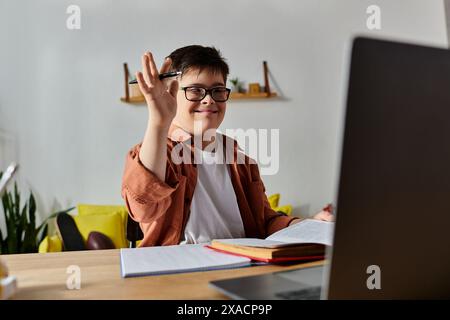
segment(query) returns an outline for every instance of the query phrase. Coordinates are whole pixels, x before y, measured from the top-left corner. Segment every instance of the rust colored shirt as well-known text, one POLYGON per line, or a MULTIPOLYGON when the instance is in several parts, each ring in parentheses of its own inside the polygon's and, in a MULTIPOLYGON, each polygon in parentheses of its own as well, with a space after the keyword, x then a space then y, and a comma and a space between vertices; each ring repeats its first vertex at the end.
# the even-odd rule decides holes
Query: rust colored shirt
MULTIPOLYGON (((122 195, 131 218, 139 223, 144 235, 140 246, 155 246, 179 244, 183 236, 185 227, 189 217, 191 203, 197 181, 197 170, 194 158, 194 140, 192 136, 172 124, 167 141, 167 159, 165 181, 160 179, 140 162, 139 157, 140 144, 133 147, 127 154, 122 184, 122 195), (193 161, 174 161, 172 150, 183 153, 180 144, 189 145, 190 155, 185 155, 193 161)), ((246 237, 257 238, 264 238, 281 229, 288 226, 295 217, 289 217, 271 209, 265 192, 265 188, 260 176, 257 164, 246 156, 238 162, 238 145, 236 141, 222 134, 225 157, 230 169, 230 176, 244 227, 246 237)))

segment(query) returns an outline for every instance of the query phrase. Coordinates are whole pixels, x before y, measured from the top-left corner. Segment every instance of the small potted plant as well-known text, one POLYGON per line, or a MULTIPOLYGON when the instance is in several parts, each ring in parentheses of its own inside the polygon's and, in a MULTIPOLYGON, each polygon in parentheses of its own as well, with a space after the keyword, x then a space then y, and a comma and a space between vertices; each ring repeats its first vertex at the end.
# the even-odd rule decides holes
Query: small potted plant
POLYGON ((230 79, 230 83, 232 84, 232 90, 233 92, 242 93, 243 91, 242 83, 238 77, 235 77, 230 79))
MULTIPOLYGON (((68 212, 75 208, 73 207, 60 212, 53 213, 38 226, 36 222, 36 204, 34 196, 32 192, 23 206, 22 206, 21 195, 15 182, 13 191, 7 191, 1 196, 3 216, 6 228, 6 235, 0 229, 0 254, 33 253, 37 253, 39 244, 47 234, 48 225, 47 222, 62 212, 68 212)), ((4 173, 0 172, 0 179, 4 173)))

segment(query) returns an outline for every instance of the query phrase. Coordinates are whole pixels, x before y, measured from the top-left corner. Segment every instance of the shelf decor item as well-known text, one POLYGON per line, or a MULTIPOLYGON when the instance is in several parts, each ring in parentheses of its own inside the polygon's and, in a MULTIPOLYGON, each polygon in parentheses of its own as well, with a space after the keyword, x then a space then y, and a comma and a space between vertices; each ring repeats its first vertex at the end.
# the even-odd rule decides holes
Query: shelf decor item
POLYGON ((244 93, 243 86, 242 88, 242 83, 238 77, 235 77, 230 79, 230 83, 232 84, 232 92, 239 93, 244 93))
POLYGON ((248 89, 249 94, 258 94, 262 91, 261 90, 259 83, 250 83, 249 86, 249 91, 248 89))
POLYGON ((230 96, 231 100, 255 99, 273 98, 278 96, 276 92, 271 92, 270 88, 268 72, 268 68, 267 61, 263 61, 263 65, 264 85, 261 89, 260 83, 249 83, 249 91, 244 93, 245 92, 234 92, 232 91, 230 96))

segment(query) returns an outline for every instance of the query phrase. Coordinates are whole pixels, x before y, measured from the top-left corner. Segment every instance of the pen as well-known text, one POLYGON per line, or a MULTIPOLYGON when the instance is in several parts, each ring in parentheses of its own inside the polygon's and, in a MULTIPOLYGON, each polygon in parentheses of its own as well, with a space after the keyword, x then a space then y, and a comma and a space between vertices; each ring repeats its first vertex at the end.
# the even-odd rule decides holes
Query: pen
MULTIPOLYGON (((170 72, 159 74, 159 79, 161 80, 165 78, 177 76, 182 74, 182 72, 180 71, 174 71, 170 72)), ((130 84, 134 84, 138 83, 136 79, 133 80, 128 83, 130 84)))

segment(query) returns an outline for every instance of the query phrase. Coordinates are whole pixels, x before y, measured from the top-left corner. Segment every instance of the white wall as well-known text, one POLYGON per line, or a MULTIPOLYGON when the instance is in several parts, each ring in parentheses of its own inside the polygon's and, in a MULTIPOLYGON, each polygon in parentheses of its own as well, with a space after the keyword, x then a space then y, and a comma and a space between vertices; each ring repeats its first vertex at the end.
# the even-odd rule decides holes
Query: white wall
POLYGON ((146 50, 152 50, 159 61, 174 49, 189 44, 213 45, 220 49, 231 65, 231 73, 251 82, 263 82, 261 61, 267 59, 272 76, 272 86, 284 95, 285 99, 250 102, 230 102, 222 128, 280 128, 280 170, 277 175, 264 177, 268 193, 280 192, 282 204, 291 202, 295 207, 295 214, 310 215, 333 199, 339 132, 343 109, 345 81, 345 48, 353 35, 362 33, 442 46, 447 46, 443 4, 441 0, 412 0, 382 1, 344 0, 210 1, 204 0, 188 1, 129 1, 30 1, 1 0, 0 5, 0 115, 1 165, 14 158, 20 163, 19 180, 22 190, 32 189, 37 196, 41 217, 56 209, 81 202, 121 204, 120 187, 125 155, 128 149, 142 138, 146 123, 147 108, 127 105, 118 101, 123 92, 122 63, 126 61, 134 72, 139 66, 140 55, 146 50), (382 31, 368 31, 366 27, 366 8, 372 4, 380 5, 382 12, 382 31), (66 7, 71 4, 80 5, 82 12, 81 30, 71 31, 66 28, 66 7))

